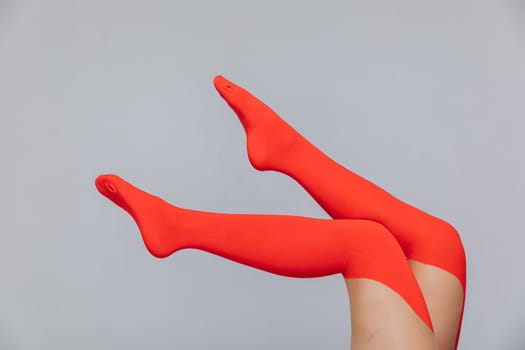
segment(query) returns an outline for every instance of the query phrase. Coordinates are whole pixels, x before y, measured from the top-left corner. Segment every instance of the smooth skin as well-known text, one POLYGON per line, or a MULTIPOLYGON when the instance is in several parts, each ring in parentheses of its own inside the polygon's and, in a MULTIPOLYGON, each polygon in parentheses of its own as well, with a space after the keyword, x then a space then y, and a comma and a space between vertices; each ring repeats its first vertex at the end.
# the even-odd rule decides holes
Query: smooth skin
POLYGON ((461 312, 463 305, 463 292, 461 284, 456 277, 445 271, 436 267, 411 260, 408 261, 424 296, 432 321, 438 344, 440 350, 454 350, 455 348, 457 326, 460 322, 461 312))
POLYGON ((345 279, 350 304, 352 329, 351 330, 351 350, 377 350, 394 349, 417 350, 439 350, 436 337, 432 331, 395 292, 376 281, 365 279, 345 279))

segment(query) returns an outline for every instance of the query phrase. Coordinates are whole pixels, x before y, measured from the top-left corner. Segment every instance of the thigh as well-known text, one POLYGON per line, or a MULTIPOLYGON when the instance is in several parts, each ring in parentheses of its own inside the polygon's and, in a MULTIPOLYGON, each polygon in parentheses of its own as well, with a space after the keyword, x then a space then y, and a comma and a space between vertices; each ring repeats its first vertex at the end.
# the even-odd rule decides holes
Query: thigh
POLYGON ((433 332, 427 325, 397 293, 383 284, 374 280, 358 278, 345 279, 350 301, 352 331, 351 350, 367 350, 384 349, 395 350, 399 349, 408 350, 438 350, 437 342, 433 332))
POLYGON ((440 350, 451 350, 455 349, 457 335, 463 304, 463 300, 464 296, 461 284, 457 278, 448 272, 433 266, 428 265, 415 261, 409 260, 409 263, 421 289, 433 324, 434 330, 439 346, 440 350))

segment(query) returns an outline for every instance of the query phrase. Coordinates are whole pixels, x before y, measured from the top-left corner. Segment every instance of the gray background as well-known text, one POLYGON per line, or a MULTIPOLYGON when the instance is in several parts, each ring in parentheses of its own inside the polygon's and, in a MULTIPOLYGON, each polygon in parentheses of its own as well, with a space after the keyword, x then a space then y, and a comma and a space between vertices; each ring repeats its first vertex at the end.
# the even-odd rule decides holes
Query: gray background
POLYGON ((330 156, 408 202, 452 222, 462 234, 468 257, 468 293, 460 349, 524 349, 522 326, 525 321, 524 233, 524 172, 525 4, 521 1, 398 0, 394 1, 256 1, 11 1, 0 1, 0 155, 2 160, 0 214, 0 349, 348 349, 350 322, 346 289, 339 275, 316 279, 293 279, 273 275, 195 250, 184 250, 162 261, 151 257, 144 248, 132 219, 97 192, 92 181, 101 173, 115 173, 177 205, 201 210, 243 213, 279 213, 328 217, 294 181, 278 173, 253 171, 246 158, 244 133, 239 121, 214 90, 211 79, 219 73, 253 91, 330 156))

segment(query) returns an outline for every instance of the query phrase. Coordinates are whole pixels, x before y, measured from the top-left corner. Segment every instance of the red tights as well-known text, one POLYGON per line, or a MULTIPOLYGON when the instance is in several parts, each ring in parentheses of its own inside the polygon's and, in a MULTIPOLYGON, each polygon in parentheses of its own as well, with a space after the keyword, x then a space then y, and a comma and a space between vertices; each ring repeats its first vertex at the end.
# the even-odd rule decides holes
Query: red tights
POLYGON ((104 195, 129 213, 137 223, 146 246, 153 256, 165 257, 181 249, 194 248, 206 251, 240 263, 283 276, 304 277, 319 277, 339 273, 348 278, 366 278, 376 280, 399 294, 432 330, 432 324, 421 291, 407 261, 409 259, 437 267, 457 277, 465 292, 465 254, 457 231, 449 224, 399 200, 377 186, 335 162, 309 142, 261 101, 242 88, 219 76, 215 80, 216 89, 238 116, 246 132, 249 161, 256 169, 278 171, 293 177, 324 209, 334 220, 281 215, 229 214, 205 212, 177 207, 137 188, 115 175, 100 175, 96 181, 96 187, 104 195))

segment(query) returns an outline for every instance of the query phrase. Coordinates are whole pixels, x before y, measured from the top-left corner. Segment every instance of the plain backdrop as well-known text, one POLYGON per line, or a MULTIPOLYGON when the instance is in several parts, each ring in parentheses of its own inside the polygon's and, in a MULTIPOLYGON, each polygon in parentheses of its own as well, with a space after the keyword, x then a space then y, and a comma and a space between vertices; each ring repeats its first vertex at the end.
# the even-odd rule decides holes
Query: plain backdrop
POLYGON ((266 349, 349 349, 350 317, 346 288, 340 275, 314 279, 296 279, 277 276, 195 250, 183 250, 162 261, 147 254, 132 218, 95 191, 94 180, 101 173, 114 173, 176 205, 200 210, 240 213, 268 213, 328 217, 296 182, 278 173, 252 170, 246 155, 244 132, 237 118, 213 89, 212 78, 218 73, 251 90, 328 155, 402 199, 452 223, 461 232, 468 258, 468 290, 460 349, 525 349, 525 264, 525 160, 525 2, 448 0, 266 1, 7 0, 0 1, 0 183, 0 350, 266 349))

